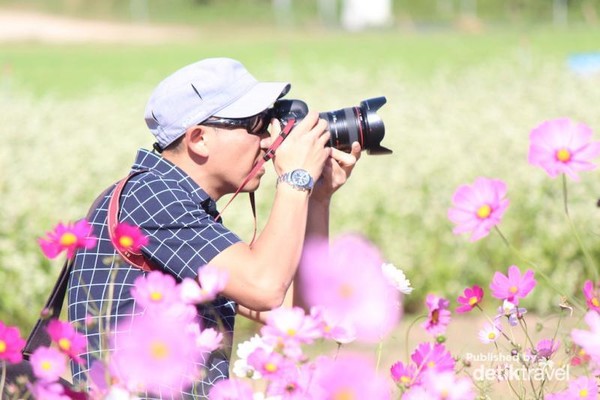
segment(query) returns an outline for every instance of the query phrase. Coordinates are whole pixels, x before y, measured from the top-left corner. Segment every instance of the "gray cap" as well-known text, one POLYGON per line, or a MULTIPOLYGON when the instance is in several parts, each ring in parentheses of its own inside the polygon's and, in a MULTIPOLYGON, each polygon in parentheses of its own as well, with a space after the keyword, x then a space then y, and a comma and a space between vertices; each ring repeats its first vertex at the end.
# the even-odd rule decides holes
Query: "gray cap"
POLYGON ((226 118, 245 118, 259 113, 271 106, 277 99, 285 95, 290 90, 290 84, 286 82, 258 82, 239 61, 227 58, 210 58, 189 65, 178 70, 163 80, 152 93, 145 109, 145 122, 157 141, 162 150, 181 136, 188 127, 201 123, 211 116, 226 118))

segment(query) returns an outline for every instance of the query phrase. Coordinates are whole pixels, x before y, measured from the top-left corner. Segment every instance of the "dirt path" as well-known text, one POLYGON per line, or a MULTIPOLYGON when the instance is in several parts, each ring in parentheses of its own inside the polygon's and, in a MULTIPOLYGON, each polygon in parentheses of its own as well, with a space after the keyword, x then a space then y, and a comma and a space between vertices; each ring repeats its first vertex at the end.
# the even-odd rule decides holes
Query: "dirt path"
POLYGON ((91 42, 110 43, 131 43, 148 44, 164 42, 175 39, 189 37, 199 33, 191 28, 174 26, 161 26, 138 24, 132 24, 93 20, 82 20, 38 13, 12 10, 0 9, 0 43, 17 42, 72 43, 87 43, 91 42))

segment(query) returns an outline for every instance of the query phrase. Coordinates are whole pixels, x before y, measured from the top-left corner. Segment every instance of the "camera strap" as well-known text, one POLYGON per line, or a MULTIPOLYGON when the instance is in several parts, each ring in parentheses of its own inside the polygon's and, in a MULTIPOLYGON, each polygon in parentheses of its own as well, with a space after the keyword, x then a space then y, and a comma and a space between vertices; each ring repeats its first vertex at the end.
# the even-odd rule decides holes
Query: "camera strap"
MULTIPOLYGON (((222 209, 215 219, 218 220, 226 209, 247 184, 258 172, 266 162, 270 161, 275 155, 277 149, 289 134, 295 123, 295 119, 289 119, 287 122, 283 130, 267 150, 264 156, 256 163, 251 171, 244 180, 230 199, 222 209)), ((250 243, 250 247, 254 243, 257 231, 257 218, 256 213, 255 192, 249 192, 249 196, 254 222, 254 226, 252 239, 250 243)))

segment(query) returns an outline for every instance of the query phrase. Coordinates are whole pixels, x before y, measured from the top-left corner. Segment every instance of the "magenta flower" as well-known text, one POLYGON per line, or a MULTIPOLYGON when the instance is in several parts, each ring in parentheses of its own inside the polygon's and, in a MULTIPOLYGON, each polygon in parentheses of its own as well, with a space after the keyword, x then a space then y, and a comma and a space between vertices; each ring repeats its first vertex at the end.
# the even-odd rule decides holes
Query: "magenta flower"
POLYGON ((428 294, 426 298, 426 305, 429 311, 427 320, 422 325, 427 332, 434 336, 438 336, 444 334, 451 319, 451 313, 448 309, 449 305, 449 300, 436 296, 432 294, 428 294))
POLYGON ((576 181, 580 180, 577 171, 593 170, 596 166, 591 161, 600 155, 600 142, 591 141, 593 132, 586 124, 577 123, 567 118, 560 118, 544 122, 532 130, 530 134, 529 164, 543 168, 552 179, 563 173, 576 181))
POLYGON ((193 380, 198 378, 198 367, 200 352, 196 344, 196 335, 188 329, 189 321, 163 314, 147 313, 142 315, 135 316, 130 320, 120 321, 129 329, 121 329, 117 328, 112 339, 113 352, 110 358, 110 369, 121 384, 127 389, 137 391, 144 390, 157 394, 162 394, 169 397, 173 393, 180 393, 181 389, 190 386, 193 380))
POLYGON ((448 210, 448 218, 456 225, 452 231, 455 235, 471 232, 470 241, 472 242, 476 241, 488 235, 491 228, 499 224, 509 204, 509 200, 505 198, 507 190, 504 181, 492 179, 481 177, 476 179, 473 185, 461 185, 455 192, 452 198, 453 207, 448 210))
POLYGON ((584 319, 590 328, 589 332, 588 330, 573 329, 571 332, 571 337, 574 343, 580 346, 585 352, 595 363, 600 364, 600 314, 592 311, 586 313, 584 319))
POLYGON ((583 287, 583 292, 589 309, 596 311, 600 313, 600 288, 594 284, 591 280, 586 280, 583 287))
POLYGON ((53 348, 43 347, 44 346, 38 348, 31 354, 30 361, 34 375, 40 380, 44 382, 56 382, 66 370, 67 364, 65 355, 58 350, 53 348))
POLYGON ((340 354, 335 359, 329 358, 320 358, 315 367, 310 392, 314 399, 372 399, 385 400, 391 398, 390 388, 385 378, 377 374, 374 363, 368 358, 362 355, 354 354, 340 354))
POLYGON ((252 388, 249 383, 238 379, 222 379, 215 384, 210 390, 209 395, 209 400, 230 400, 237 399, 241 400, 246 399, 252 399, 254 395, 252 388))
POLYGON ((457 302, 461 304, 461 306, 457 307, 455 311, 459 313, 465 313, 471 311, 475 307, 481 302, 484 295, 483 289, 477 285, 465 289, 462 296, 457 297, 457 302))
POLYGON ((180 291, 182 300, 187 303, 194 304, 198 304, 208 302, 214 300, 219 293, 223 291, 228 280, 228 276, 227 272, 212 265, 206 265, 198 269, 197 281, 190 278, 184 278, 180 285, 180 291))
POLYGON ((179 293, 175 279, 170 275, 157 271, 152 271, 145 275, 138 277, 134 282, 134 286, 131 290, 131 294, 138 305, 144 308, 159 308, 163 309, 180 302, 179 293))
POLYGON ((301 400, 314 399, 306 392, 310 386, 314 370, 314 364, 310 363, 306 363, 293 368, 288 368, 275 380, 270 381, 268 387, 267 392, 268 398, 287 400, 301 400))
POLYGON ((272 351, 268 351, 262 348, 258 348, 250 354, 247 360, 248 364, 261 374, 262 377, 271 380, 276 380, 286 374, 286 370, 295 369, 295 365, 292 360, 286 358, 280 353, 272 351))
POLYGON ((88 249, 92 248, 96 245, 97 239, 93 234, 93 228, 87 221, 83 219, 74 224, 70 223, 66 225, 60 223, 55 227, 53 231, 47 233, 46 238, 38 238, 38 242, 45 256, 52 259, 58 256, 62 251, 66 251, 68 258, 72 258, 76 250, 80 248, 84 248, 88 249))
POLYGON ((63 385, 57 382, 48 382, 41 380, 39 380, 32 384, 31 383, 27 384, 28 389, 30 393, 33 397, 33 399, 54 400, 71 400, 71 397, 66 393, 63 385))
POLYGON ((515 305, 518 305, 519 299, 526 297, 536 285, 536 281, 532 270, 527 270, 523 276, 518 267, 513 265, 508 268, 508 277, 499 272, 495 272, 490 288, 492 291, 492 296, 502 300, 507 300, 515 305))
POLYGON ((553 354, 557 351, 560 346, 560 341, 557 339, 541 339, 536 346, 536 358, 543 358, 547 360, 551 358, 553 354))
POLYGON ((0 360, 4 360, 10 363, 18 363, 22 361, 22 354, 21 352, 26 342, 20 335, 19 329, 16 327, 7 326, 0 320, 0 360))
POLYGON ((59 350, 66 354, 76 362, 80 364, 83 363, 83 359, 78 354, 84 353, 87 345, 85 337, 76 331, 74 327, 68 322, 62 322, 55 319, 50 321, 46 329, 52 341, 54 341, 58 346, 59 350))
POLYGON ((300 290, 308 306, 321 306, 333 315, 339 318, 340 325, 354 328, 357 340, 368 342, 378 342, 395 328, 400 317, 398 306, 400 294, 388 281, 381 270, 382 258, 377 248, 362 237, 355 235, 345 235, 336 239, 329 245, 326 240, 310 240, 305 246, 300 268, 300 290))
POLYGON ((113 245, 121 252, 139 252, 141 248, 145 246, 149 243, 149 239, 142 232, 138 226, 134 226, 124 222, 116 226, 112 240, 113 245))
POLYGON ((551 393, 547 394, 544 398, 546 400, 570 400, 585 399, 594 400, 598 399, 598 385, 593 377, 589 378, 586 376, 581 376, 581 377, 571 380, 567 389, 561 392, 551 393))
POLYGON ((399 361, 391 365, 390 371, 393 381, 405 387, 410 387, 413 382, 415 378, 416 372, 416 368, 414 364, 406 365, 399 361))
POLYGON ((447 350, 443 344, 425 342, 418 345, 414 352, 411 355, 411 359, 416 363, 418 371, 424 371, 430 369, 434 369, 439 372, 446 371, 454 371, 455 361, 451 354, 447 350))

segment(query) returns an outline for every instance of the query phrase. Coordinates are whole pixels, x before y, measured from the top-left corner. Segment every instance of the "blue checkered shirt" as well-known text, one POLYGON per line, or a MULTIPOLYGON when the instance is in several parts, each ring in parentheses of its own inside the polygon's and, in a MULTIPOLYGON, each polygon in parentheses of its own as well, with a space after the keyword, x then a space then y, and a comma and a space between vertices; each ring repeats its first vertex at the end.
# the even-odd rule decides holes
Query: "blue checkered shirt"
MULTIPOLYGON (((148 170, 133 177, 126 185, 122 193, 119 221, 138 226, 149 239, 149 244, 142 249, 144 256, 155 266, 164 272, 171 274, 178 282, 187 277, 196 278, 198 268, 206 264, 219 253, 241 239, 208 214, 216 210, 215 202, 183 171, 157 154, 141 149, 138 153, 132 170, 148 170)), ((97 310, 105 309, 108 300, 111 274, 115 274, 111 312, 111 327, 118 321, 132 318, 135 302, 129 292, 136 278, 145 274, 142 270, 127 264, 116 265, 117 254, 109 239, 107 225, 107 209, 113 187, 105 194, 91 214, 90 221, 99 240, 95 248, 79 251, 76 256, 68 288, 68 318, 88 339, 88 351, 80 356, 87 362, 83 366, 72 364, 73 379, 75 383, 85 382, 88 369, 104 350, 99 339, 97 310), (90 315, 96 323, 89 323, 90 315)), ((182 391, 182 396, 177 398, 206 398, 209 389, 215 382, 228 376, 235 312, 235 302, 219 296, 211 305, 199 308, 203 327, 220 327, 224 337, 225 348, 212 353, 202 366, 206 368, 206 376, 191 389, 182 391)), ((141 398, 162 398, 149 395, 141 398)))

